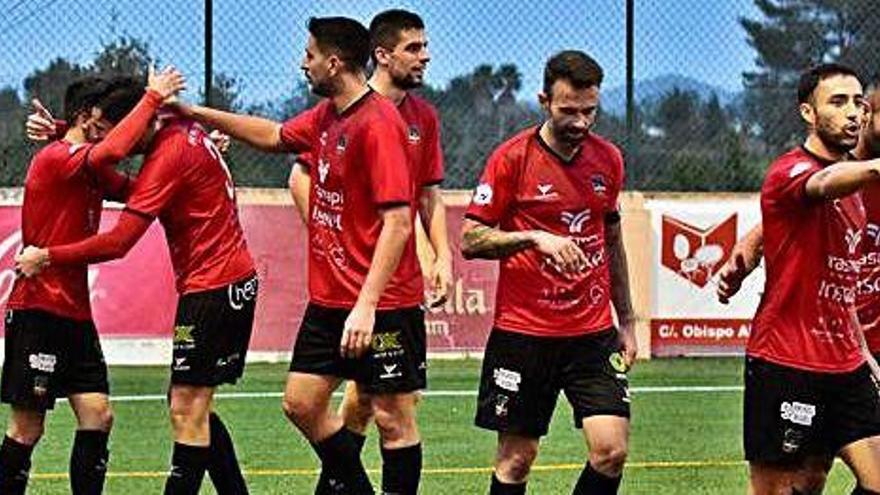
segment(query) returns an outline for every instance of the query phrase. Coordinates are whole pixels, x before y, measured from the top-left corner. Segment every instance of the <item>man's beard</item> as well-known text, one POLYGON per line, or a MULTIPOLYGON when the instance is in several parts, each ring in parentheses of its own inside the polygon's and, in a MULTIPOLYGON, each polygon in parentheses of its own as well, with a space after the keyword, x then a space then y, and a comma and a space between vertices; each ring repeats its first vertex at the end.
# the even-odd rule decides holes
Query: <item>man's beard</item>
POLYGON ((836 153, 845 153, 849 152, 855 148, 858 142, 858 138, 849 138, 844 135, 843 131, 837 132, 831 129, 831 127, 827 125, 819 124, 816 129, 817 135, 826 148, 836 153))
POLYGON ((392 77, 392 81, 394 85, 398 88, 405 90, 409 90, 421 88, 423 84, 421 80, 409 75, 406 76, 398 77, 392 77))

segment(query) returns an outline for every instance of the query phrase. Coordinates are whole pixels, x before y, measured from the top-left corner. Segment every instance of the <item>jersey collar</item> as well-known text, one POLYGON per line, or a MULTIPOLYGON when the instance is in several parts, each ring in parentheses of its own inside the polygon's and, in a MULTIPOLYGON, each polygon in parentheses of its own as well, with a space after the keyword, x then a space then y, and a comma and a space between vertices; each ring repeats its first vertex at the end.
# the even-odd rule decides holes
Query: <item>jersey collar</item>
POLYGON ((582 151, 584 145, 580 145, 573 155, 567 159, 561 155, 546 142, 541 135, 540 132, 542 126, 537 126, 535 132, 535 137, 540 146, 564 166, 569 166, 576 162, 582 151))

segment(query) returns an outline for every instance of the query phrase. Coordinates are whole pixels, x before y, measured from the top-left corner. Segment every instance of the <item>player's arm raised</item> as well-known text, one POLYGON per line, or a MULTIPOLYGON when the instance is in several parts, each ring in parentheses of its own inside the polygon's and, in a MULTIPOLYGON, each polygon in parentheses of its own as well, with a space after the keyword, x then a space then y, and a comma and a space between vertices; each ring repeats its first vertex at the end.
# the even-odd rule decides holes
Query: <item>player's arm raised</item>
POLYGON ((259 150, 270 152, 283 152, 287 151, 281 138, 281 132, 282 124, 266 118, 223 111, 197 105, 186 105, 179 103, 175 103, 176 110, 184 117, 190 118, 242 141, 259 150))
POLYGON ((857 191, 869 183, 880 180, 880 159, 864 161, 848 161, 835 163, 813 174, 807 181, 805 185, 805 192, 807 197, 815 199, 832 199, 847 196, 857 191))

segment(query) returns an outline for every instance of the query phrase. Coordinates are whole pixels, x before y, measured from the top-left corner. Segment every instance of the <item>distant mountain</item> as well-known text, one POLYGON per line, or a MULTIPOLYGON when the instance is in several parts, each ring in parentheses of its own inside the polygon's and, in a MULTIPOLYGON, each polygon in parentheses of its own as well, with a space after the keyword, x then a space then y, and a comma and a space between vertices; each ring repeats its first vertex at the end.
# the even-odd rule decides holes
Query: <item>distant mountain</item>
MULTIPOLYGON (((708 100, 713 93, 717 94, 722 106, 738 105, 741 100, 742 92, 732 92, 690 77, 677 74, 668 74, 645 80, 636 80, 634 93, 637 104, 650 106, 657 102, 661 97, 677 88, 688 91, 694 91, 704 100, 708 100)), ((604 112, 621 116, 625 114, 626 108, 626 87, 622 85, 602 90, 601 105, 604 112)))

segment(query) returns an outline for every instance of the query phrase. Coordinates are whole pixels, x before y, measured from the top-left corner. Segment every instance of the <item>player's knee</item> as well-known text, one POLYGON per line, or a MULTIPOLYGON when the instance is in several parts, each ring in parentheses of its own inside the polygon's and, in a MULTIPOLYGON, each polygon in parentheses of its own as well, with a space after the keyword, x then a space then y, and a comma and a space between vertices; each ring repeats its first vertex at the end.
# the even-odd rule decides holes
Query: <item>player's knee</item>
POLYGON ((403 440, 410 436, 414 429, 414 419, 400 410, 388 407, 377 407, 373 411, 377 428, 384 443, 393 442, 403 440))
POLYGON ((177 400, 172 400, 169 410, 169 414, 172 425, 177 429, 193 427, 200 423, 202 420, 207 421, 207 413, 203 414, 189 401, 177 400))
POLYGON ((628 455, 628 449, 625 443, 607 443, 609 444, 598 445, 591 448, 589 460, 594 469, 599 472, 608 476, 618 476, 622 471, 628 455))
POLYGON ((32 420, 18 420, 10 423, 7 435, 12 439, 19 443, 26 445, 34 445, 42 438, 44 431, 44 425, 42 421, 32 420))
POLYGON ((95 410, 93 416, 93 424, 87 425, 90 429, 97 429, 108 433, 112 428, 114 420, 114 415, 111 407, 108 404, 95 410))
POLYGON ((347 396, 342 408, 342 414, 344 422, 350 429, 360 432, 365 430, 373 416, 372 405, 369 397, 355 397, 347 396))
POLYGON ((496 464, 496 476, 504 482, 513 483, 520 483, 526 480, 530 472, 531 467, 537 455, 537 446, 520 446, 515 449, 506 449, 500 452, 496 464))
POLYGON ((304 397, 285 395, 282 401, 282 408, 287 418, 291 421, 298 425, 310 423, 321 413, 321 409, 313 402, 304 397))

